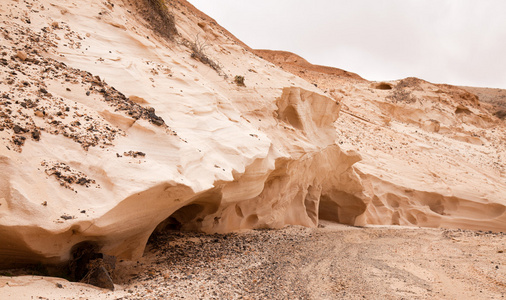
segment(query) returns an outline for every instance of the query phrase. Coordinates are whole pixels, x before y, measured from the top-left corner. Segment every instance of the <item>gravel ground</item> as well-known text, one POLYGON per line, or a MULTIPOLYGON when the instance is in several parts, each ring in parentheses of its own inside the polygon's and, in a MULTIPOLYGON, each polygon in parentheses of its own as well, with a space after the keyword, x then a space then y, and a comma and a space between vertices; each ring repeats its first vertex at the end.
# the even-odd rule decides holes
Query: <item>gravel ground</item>
POLYGON ((329 223, 325 223, 319 228, 288 227, 281 230, 258 230, 222 235, 209 235, 198 233, 168 231, 152 238, 143 258, 137 262, 119 262, 115 280, 128 292, 121 299, 378 299, 503 299, 506 293, 506 235, 501 233, 455 230, 388 227, 356 228, 329 223))

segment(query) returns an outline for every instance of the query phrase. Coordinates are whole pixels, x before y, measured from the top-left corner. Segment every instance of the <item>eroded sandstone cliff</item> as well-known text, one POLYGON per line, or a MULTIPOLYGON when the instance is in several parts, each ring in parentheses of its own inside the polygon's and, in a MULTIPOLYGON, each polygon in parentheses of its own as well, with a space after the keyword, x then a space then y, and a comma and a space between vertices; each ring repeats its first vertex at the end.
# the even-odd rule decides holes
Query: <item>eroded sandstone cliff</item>
MULTIPOLYGON (((352 167, 359 173, 362 195, 351 202, 364 207, 359 217, 349 224, 360 225, 374 224, 461 228, 504 231, 505 215, 506 134, 504 123, 498 116, 494 107, 489 107, 489 102, 497 105, 501 98, 483 97, 484 100, 462 88, 443 84, 433 84, 417 78, 409 78, 388 82, 368 82, 343 73, 330 76, 324 71, 305 67, 309 63, 303 60, 300 64, 292 59, 292 55, 283 52, 260 50, 260 54, 283 67, 286 60, 290 63, 285 69, 313 83, 342 104, 341 115, 335 124, 338 132, 338 143, 342 149, 356 149, 363 159, 352 167)), ((326 209, 320 217, 342 222, 335 213, 329 216, 326 209)), ((340 211, 340 207, 336 207, 334 211, 340 211)))
POLYGON ((57 263, 69 260, 73 249, 85 242, 94 244, 103 253, 129 259, 140 256, 151 233, 168 227, 221 233, 252 228, 279 228, 291 224, 315 227, 320 218, 353 225, 388 224, 502 230, 506 228, 505 141, 504 123, 482 108, 477 96, 456 88, 413 79, 373 84, 347 72, 333 76, 314 68, 310 72, 290 74, 256 55, 210 19, 183 1, 168 2, 178 31, 169 38, 154 29, 147 12, 134 1, 86 1, 86 5, 61 0, 0 3, 1 30, 0 93, 0 267, 36 262, 57 263), (244 86, 233 81, 238 76, 244 77, 244 86))

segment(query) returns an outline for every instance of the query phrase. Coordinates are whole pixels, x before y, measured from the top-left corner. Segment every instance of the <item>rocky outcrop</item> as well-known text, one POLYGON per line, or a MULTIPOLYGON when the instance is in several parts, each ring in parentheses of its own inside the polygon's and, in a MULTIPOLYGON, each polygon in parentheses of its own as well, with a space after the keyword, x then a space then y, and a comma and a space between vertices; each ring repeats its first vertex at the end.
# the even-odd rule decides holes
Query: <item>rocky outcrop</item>
MULTIPOLYGON (((110 256, 131 259, 141 256, 151 234, 166 228, 221 233, 245 229, 280 228, 289 224, 316 227, 320 219, 353 225, 388 224, 504 230, 506 195, 504 181, 504 130, 499 120, 483 110, 475 96, 462 90, 413 79, 373 84, 358 77, 325 68, 312 68, 307 81, 261 59, 184 1, 170 2, 176 26, 169 39, 153 30, 146 15, 136 14, 136 6, 128 1, 90 1, 83 7, 61 0, 20 3, 6 11, 6 4, 0 4, 3 41, 0 51, 0 201, 0 267, 36 263, 60 263, 75 259, 80 245, 93 245, 89 261, 110 256), (206 41, 198 50, 218 67, 220 72, 194 55, 195 48, 184 46, 206 41), (244 78, 245 86, 234 83, 236 75, 244 78)), ((107 278, 101 270, 96 277, 107 278)))
POLYGON ((354 193, 347 193, 340 189, 332 193, 341 202, 340 206, 328 201, 328 194, 320 195, 319 218, 355 225, 395 225, 458 228, 504 231, 505 211, 505 157, 506 151, 504 122, 494 114, 495 110, 491 109, 475 95, 462 88, 447 85, 435 84, 416 78, 385 82, 366 82, 344 77, 329 77, 324 70, 305 72, 291 68, 296 58, 274 52, 264 57, 296 75, 314 83, 342 105, 341 115, 335 124, 339 143, 343 149, 356 149, 363 159, 352 166, 360 178, 348 184, 356 189, 354 193), (351 218, 339 216, 346 209, 354 212, 351 218))
MULTIPOLYGON (((85 243, 94 245, 96 252, 123 258, 139 258, 151 233, 166 227, 217 232, 257 228, 280 228, 290 223, 317 227, 321 194, 358 179, 351 166, 360 158, 354 151, 343 152, 335 142, 337 135, 333 124, 339 115, 340 105, 307 83, 269 66, 253 54, 241 59, 249 64, 233 70, 235 54, 243 52, 224 36, 217 35, 213 25, 200 26, 187 6, 174 6, 175 11, 191 15, 178 21, 181 37, 190 40, 192 35, 205 28, 204 36, 214 36, 213 46, 206 55, 220 61, 229 73, 226 79, 190 56, 184 49, 171 49, 175 43, 156 36, 149 28, 138 26, 135 31, 126 26, 128 22, 144 23, 144 19, 127 13, 127 7, 118 2, 113 6, 93 1, 88 9, 79 10, 63 1, 42 15, 32 15, 31 24, 4 19, 4 34, 11 37, 3 48, 6 63, 2 68, 2 80, 14 82, 3 87, 1 168, 0 245, 1 266, 36 262, 59 263, 72 259, 74 248, 85 243), (238 87, 227 79, 246 71, 247 87, 238 87), (76 15, 87 20, 91 28, 75 21, 76 15), (157 44, 169 46, 161 57, 157 44), (23 50, 29 58, 21 59, 16 53, 23 50), (130 16, 121 25, 116 16, 130 16), (101 12, 102 18, 93 18, 94 12, 101 12), (102 51, 103 45, 108 45, 113 51, 102 51), (22 77, 12 76, 12 72, 27 74, 22 77), (33 139, 32 131, 41 132, 33 139), (56 22, 58 26, 44 26, 56 22)), ((21 6, 13 14, 25 14, 21 6)))

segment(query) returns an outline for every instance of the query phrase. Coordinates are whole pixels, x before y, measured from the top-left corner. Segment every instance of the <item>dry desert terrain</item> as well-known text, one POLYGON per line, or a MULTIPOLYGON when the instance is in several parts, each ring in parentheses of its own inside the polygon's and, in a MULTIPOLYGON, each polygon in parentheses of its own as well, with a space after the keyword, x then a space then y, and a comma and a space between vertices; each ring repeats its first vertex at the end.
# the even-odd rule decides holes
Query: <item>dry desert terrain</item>
POLYGON ((506 134, 504 90, 436 84, 414 77, 375 83, 347 70, 315 65, 292 52, 251 49, 212 19, 184 0, 111 0, 107 1, 22 0, 0 2, 0 299, 502 299, 506 291, 506 134))

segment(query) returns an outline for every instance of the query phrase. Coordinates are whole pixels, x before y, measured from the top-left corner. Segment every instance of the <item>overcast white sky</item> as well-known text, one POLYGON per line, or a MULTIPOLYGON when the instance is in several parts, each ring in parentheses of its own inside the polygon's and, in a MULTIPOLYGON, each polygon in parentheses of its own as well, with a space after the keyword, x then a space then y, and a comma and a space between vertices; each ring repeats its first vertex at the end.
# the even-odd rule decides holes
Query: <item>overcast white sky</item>
POLYGON ((506 88, 506 0, 313 0, 188 0, 196 7, 210 16, 252 48, 283 50, 294 52, 312 63, 336 67, 357 73, 368 80, 387 80, 415 76, 432 82, 449 84, 506 88))

